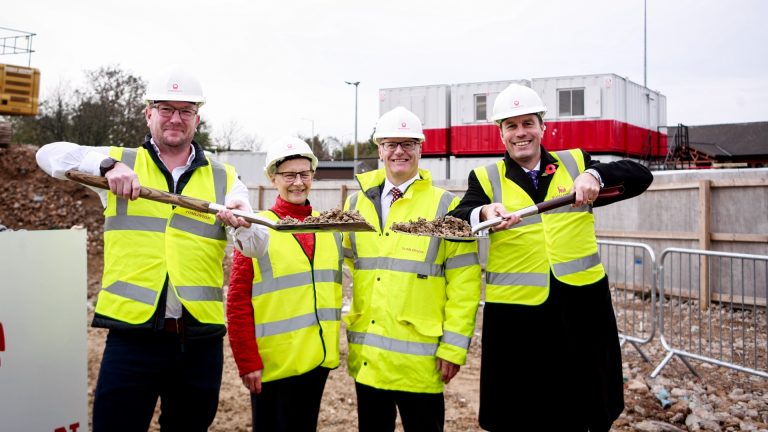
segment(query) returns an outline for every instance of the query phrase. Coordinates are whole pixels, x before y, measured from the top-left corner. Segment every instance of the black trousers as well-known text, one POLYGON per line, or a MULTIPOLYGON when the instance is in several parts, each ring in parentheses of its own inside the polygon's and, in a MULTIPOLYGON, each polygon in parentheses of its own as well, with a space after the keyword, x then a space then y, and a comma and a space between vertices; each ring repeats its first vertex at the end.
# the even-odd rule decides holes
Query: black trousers
POLYGON ((411 432, 443 431, 445 414, 444 399, 443 393, 416 393, 400 391, 383 390, 358 383, 356 385, 359 431, 364 432, 390 432, 395 430, 396 415, 399 409, 404 431, 411 432))
POLYGON ((216 416, 223 365, 223 339, 219 337, 182 341, 181 334, 150 331, 125 331, 111 330, 107 338, 95 393, 93 412, 93 432, 148 431, 158 398, 161 402, 160 426, 163 432, 174 431, 206 431, 216 416))
POLYGON ((323 367, 318 367, 304 374, 264 383, 260 394, 251 393, 251 401, 253 425, 252 430, 256 432, 312 432, 316 431, 320 406, 324 388, 330 369, 323 367))
POLYGON ((613 422, 623 410, 623 387, 622 364, 616 322, 611 302, 607 278, 583 287, 568 286, 551 277, 550 296, 543 304, 536 306, 486 303, 484 311, 481 368, 479 423, 483 429, 493 431, 529 431, 608 432, 613 422))

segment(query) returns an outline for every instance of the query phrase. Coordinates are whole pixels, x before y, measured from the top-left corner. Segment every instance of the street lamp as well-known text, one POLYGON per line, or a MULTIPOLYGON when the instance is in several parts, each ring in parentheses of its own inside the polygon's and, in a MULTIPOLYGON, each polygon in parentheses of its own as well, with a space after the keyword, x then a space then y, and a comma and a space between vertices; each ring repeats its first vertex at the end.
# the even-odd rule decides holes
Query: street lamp
POLYGON ((354 133, 354 156, 353 175, 357 174, 358 154, 357 124, 358 118, 357 114, 358 100, 358 85, 361 83, 358 81, 355 82, 345 81, 346 84, 355 86, 355 110, 354 133))

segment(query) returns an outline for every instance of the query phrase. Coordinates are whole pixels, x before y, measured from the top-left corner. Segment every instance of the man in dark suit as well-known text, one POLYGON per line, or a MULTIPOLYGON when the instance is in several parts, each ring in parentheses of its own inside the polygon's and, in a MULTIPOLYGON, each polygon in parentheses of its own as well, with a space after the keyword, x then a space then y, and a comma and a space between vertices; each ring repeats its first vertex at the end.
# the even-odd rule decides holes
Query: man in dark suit
POLYGON ((640 195, 651 184, 653 176, 645 166, 628 160, 606 163, 592 160, 589 154, 577 149, 548 153, 543 146, 545 106, 536 91, 513 83, 497 96, 492 119, 497 122, 506 151, 503 159, 493 164, 476 168, 469 175, 467 193, 451 215, 467 220, 472 225, 496 217, 506 218, 492 229, 486 275, 484 319, 483 323, 479 421, 483 429, 513 431, 545 430, 562 431, 607 431, 623 409, 623 384, 621 354, 606 273, 599 259, 592 207, 640 195), (510 211, 530 206, 575 191, 575 204, 522 220, 510 211), (624 193, 619 197, 595 202, 602 187, 623 185, 624 193))

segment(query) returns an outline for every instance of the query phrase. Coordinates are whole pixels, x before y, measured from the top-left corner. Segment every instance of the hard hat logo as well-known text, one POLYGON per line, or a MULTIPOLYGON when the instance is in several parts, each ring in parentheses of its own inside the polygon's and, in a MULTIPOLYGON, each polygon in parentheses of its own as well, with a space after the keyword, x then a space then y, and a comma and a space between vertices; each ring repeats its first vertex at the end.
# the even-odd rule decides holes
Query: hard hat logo
POLYGON ((173 83, 172 87, 174 91, 175 90, 178 90, 179 85, 177 84, 179 83, 173 83))
POLYGON ((406 128, 407 126, 408 125, 404 122, 402 122, 401 125, 402 128, 406 128))
POLYGON ((515 100, 513 104, 516 106, 519 106, 520 102, 519 100, 515 100))

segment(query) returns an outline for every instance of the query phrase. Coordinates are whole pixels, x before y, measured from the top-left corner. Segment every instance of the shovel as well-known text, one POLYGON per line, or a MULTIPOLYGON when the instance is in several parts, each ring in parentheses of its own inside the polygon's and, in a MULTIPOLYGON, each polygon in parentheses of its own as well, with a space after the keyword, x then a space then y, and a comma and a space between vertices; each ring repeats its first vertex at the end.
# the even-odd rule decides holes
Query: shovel
MULTIPOLYGON (((528 217, 571 204, 575 202, 575 192, 571 192, 570 194, 549 200, 527 207, 518 210, 512 213, 522 218, 528 217)), ((485 238, 488 236, 480 233, 499 224, 506 219, 501 217, 496 217, 480 223, 472 227, 471 235, 467 237, 453 236, 441 236, 433 235, 429 237, 438 237, 450 240, 469 241, 481 238, 485 238)), ((596 199, 615 197, 620 196, 624 190, 623 186, 615 186, 602 189, 596 199)), ((412 235, 429 236, 426 234, 419 234, 397 231, 398 233, 412 235)))
MULTIPOLYGON (((373 227, 366 222, 341 222, 289 224, 279 224, 253 213, 238 210, 230 209, 233 214, 249 222, 265 226, 277 231, 294 232, 324 232, 328 231, 353 232, 376 231, 373 227)), ((173 205, 192 210, 214 214, 221 210, 228 210, 224 205, 209 202, 204 200, 141 186, 140 191, 140 197, 154 201, 173 205)), ((65 175, 70 179, 86 185, 109 190, 107 178, 92 175, 75 170, 68 170, 65 175)))
MULTIPOLYGON (((571 192, 570 194, 542 202, 513 212, 513 214, 523 218, 541 213, 573 203, 576 196, 575 192, 571 192)), ((497 217, 485 221, 472 227, 472 235, 477 235, 478 232, 488 229, 497 225, 506 219, 502 217, 497 217)), ((623 194, 623 186, 615 186, 602 189, 599 193, 597 199, 615 197, 623 194)))

